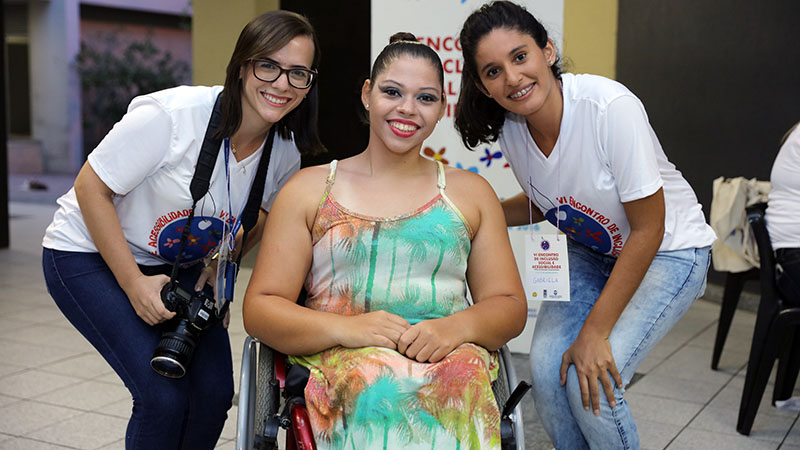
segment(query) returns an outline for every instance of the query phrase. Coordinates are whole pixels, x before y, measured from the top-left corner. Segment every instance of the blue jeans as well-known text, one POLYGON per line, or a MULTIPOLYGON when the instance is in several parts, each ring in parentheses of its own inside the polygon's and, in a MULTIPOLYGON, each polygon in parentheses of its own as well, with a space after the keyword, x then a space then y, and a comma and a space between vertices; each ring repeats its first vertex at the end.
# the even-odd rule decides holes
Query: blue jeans
MULTIPOLYGON (((613 269, 616 259, 595 252, 581 245, 570 241, 568 245, 570 277, 570 302, 542 302, 536 321, 530 356, 532 369, 535 406, 547 433, 557 449, 636 449, 640 447, 637 429, 628 404, 623 397, 624 387, 614 386, 616 405, 612 410, 604 392, 600 388, 600 417, 584 410, 575 367, 570 364, 566 386, 560 386, 560 368, 563 354, 576 338, 613 269)), ((616 323, 609 338, 615 363, 625 386, 630 382, 635 370, 664 335, 673 327, 694 301, 704 294, 710 247, 658 253, 640 285, 616 323)))
MULTIPOLYGON (((202 334, 186 374, 183 378, 173 379, 157 374, 150 366, 149 362, 162 333, 169 325, 150 326, 137 316, 131 304, 101 256, 97 253, 64 252, 45 248, 43 252, 43 269, 48 290, 63 313, 77 329, 101 354, 121 378, 133 397, 133 409, 126 433, 126 449, 213 449, 223 428, 233 397, 233 374, 231 350, 227 330, 219 323, 202 334)), ((179 278, 182 285, 192 288, 199 274, 200 266, 186 270, 179 278)))

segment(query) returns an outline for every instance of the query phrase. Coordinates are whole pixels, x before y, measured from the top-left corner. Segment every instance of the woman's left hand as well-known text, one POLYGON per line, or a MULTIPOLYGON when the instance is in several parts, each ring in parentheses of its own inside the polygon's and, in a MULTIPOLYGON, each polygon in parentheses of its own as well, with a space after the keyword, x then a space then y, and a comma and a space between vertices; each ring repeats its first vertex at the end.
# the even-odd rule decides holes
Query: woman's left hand
POLYGON ((599 335, 594 335, 581 331, 578 337, 562 356, 562 362, 560 371, 561 385, 566 385, 567 373, 570 364, 574 364, 576 368, 583 406, 587 412, 593 406, 593 413, 599 416, 600 410, 598 378, 602 385, 611 407, 615 407, 616 405, 611 378, 612 376, 618 387, 622 387, 622 381, 614 361, 610 343, 607 337, 599 335))
MULTIPOLYGON (((217 260, 212 260, 202 271, 198 278, 194 288, 196 292, 202 291, 206 283, 213 288, 216 283, 217 260)), ((231 314, 228 309, 222 321, 222 326, 227 329, 229 327, 231 314)), ((216 288, 213 293, 216 300, 216 288)))
MULTIPOLYGON (((206 284, 215 287, 216 280, 217 264, 217 260, 213 260, 206 266, 205 266, 197 280, 194 288, 196 292, 202 291, 206 284)), ((215 298, 216 296, 216 290, 215 292, 215 298)))
MULTIPOLYGON (((194 288, 196 292, 202 291, 207 283, 211 288, 215 287, 217 266, 217 261, 213 259, 202 271, 198 278, 194 288)), ((227 310, 222 322, 222 326, 227 329, 230 323, 230 310, 227 310)), ((216 290, 214 290, 214 296, 216 300, 216 290)))
POLYGON ((408 328, 401 336, 397 344, 397 351, 419 362, 429 362, 434 363, 438 362, 457 347, 463 343, 459 333, 460 329, 452 317, 427 320, 422 321, 408 328))

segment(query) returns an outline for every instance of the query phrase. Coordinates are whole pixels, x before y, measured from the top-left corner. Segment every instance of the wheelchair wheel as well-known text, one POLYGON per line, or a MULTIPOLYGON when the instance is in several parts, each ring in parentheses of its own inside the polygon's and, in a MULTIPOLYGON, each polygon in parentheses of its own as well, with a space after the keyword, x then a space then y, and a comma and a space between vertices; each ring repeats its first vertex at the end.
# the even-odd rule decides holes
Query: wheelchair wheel
POLYGON ((257 378, 256 389, 255 424, 257 433, 263 433, 268 418, 272 417, 278 413, 279 403, 280 399, 278 394, 278 390, 272 387, 275 381, 275 371, 273 350, 262 343, 259 343, 258 350, 257 378))
POLYGON ((277 433, 273 442, 268 442, 263 438, 266 426, 267 419, 277 414, 279 397, 275 378, 274 359, 273 351, 253 337, 248 336, 245 341, 242 358, 237 425, 236 450, 270 449, 277 448, 277 433))
POLYGON ((503 348, 498 353, 498 358, 499 366, 497 379, 492 383, 492 389, 496 400, 501 409, 505 404, 510 396, 511 390, 509 383, 507 368, 505 359, 503 353, 503 348))

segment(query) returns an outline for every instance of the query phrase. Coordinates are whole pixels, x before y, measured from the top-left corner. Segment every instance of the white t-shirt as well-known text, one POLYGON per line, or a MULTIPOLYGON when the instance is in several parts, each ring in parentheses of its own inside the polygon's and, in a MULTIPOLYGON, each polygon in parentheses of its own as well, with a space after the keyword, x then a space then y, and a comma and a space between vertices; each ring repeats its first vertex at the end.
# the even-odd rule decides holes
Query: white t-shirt
MULTIPOLYGON (((182 86, 138 97, 131 102, 127 112, 89 156, 88 162, 99 177, 115 194, 112 199, 130 249, 137 263, 147 265, 170 263, 175 259, 182 230, 192 204, 190 185, 213 106, 223 87, 196 87, 182 86)), ((263 149, 239 162, 229 153, 230 193, 230 206, 225 172, 225 147, 223 142, 220 149, 207 194, 198 203, 185 248, 184 262, 197 261, 215 250, 220 241, 224 220, 239 217, 247 200, 263 149)), ((59 207, 43 239, 43 247, 64 251, 97 252, 82 216, 73 188, 58 200, 59 207)), ((268 211, 279 190, 300 167, 300 155, 293 141, 275 135, 261 207, 268 211)))
POLYGON ((630 227, 622 203, 648 197, 663 187, 666 208, 665 233, 659 251, 665 251, 710 246, 717 237, 706 222, 700 205, 693 190, 664 153, 639 99, 620 83, 600 76, 562 74, 564 104, 559 137, 551 155, 546 158, 531 137, 524 117, 508 112, 498 142, 510 164, 519 183, 548 220, 577 241, 602 254, 618 256, 630 233, 630 227), (556 220, 556 207, 560 209, 560 219, 556 220))
POLYGON ((773 164, 770 179, 772 188, 769 195, 766 217, 767 226, 774 249, 787 248, 800 248, 800 125, 792 131, 782 146, 773 164))

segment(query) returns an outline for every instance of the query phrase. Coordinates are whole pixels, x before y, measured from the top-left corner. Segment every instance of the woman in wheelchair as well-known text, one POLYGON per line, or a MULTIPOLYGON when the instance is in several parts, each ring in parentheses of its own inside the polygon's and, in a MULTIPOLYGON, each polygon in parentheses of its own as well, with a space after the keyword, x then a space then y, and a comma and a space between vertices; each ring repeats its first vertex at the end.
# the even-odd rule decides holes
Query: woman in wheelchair
POLYGON ((420 148, 446 110, 442 64, 437 54, 408 33, 397 33, 376 59, 370 77, 363 84, 361 99, 369 118, 370 136, 367 148, 357 156, 299 171, 280 192, 269 215, 259 255, 245 296, 243 313, 246 331, 311 370, 304 394, 318 448, 500 448, 499 413, 490 385, 497 374, 496 350, 521 332, 528 314, 523 291, 507 235, 503 213, 494 191, 482 177, 467 171, 450 168, 420 156, 420 148), (304 286, 308 294, 304 308, 294 301, 304 286), (473 303, 466 298, 468 285, 473 303))

